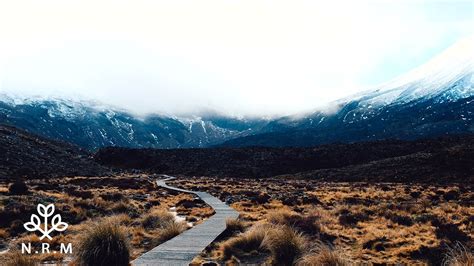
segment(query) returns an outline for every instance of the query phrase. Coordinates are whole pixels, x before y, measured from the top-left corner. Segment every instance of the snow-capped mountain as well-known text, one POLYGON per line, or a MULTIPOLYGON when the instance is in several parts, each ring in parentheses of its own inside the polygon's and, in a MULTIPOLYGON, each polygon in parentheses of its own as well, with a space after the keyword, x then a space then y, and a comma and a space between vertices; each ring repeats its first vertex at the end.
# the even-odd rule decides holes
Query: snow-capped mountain
POLYGON ((0 94, 0 123, 15 126, 46 137, 67 141, 89 149, 94 149, 107 146, 166 148, 204 147, 224 141, 228 139, 249 134, 263 126, 267 121, 226 117, 218 115, 211 115, 199 117, 182 118, 159 115, 151 115, 144 117, 140 117, 122 110, 90 101, 81 101, 64 98, 46 98, 30 97, 8 94, 0 94))
POLYGON ((438 98, 438 102, 450 101, 454 101, 474 95, 473 84, 474 62, 474 42, 472 38, 460 41, 427 63, 410 72, 384 84, 375 89, 364 92, 344 100, 344 101, 355 100, 359 101, 364 105, 376 107, 385 105, 396 104, 402 104, 421 99, 438 98))
POLYGON ((472 38, 458 43, 426 64, 411 72, 375 88, 334 102, 329 109, 275 119, 246 119, 215 115, 180 117, 161 115, 137 116, 125 111, 95 102, 75 100, 64 98, 42 98, 0 94, 0 123, 14 126, 43 136, 66 141, 91 149, 109 146, 162 148, 176 148, 205 147, 217 145, 230 146, 309 146, 334 142, 351 142, 392 138, 397 139, 412 139, 450 134, 474 133, 474 42, 472 38))
POLYGON ((262 134, 247 136, 226 142, 223 146, 247 146, 252 145, 275 146, 307 146, 333 142, 350 142, 391 138, 398 139, 410 139, 460 133, 474 133, 474 39, 470 38, 459 42, 426 64, 402 76, 375 88, 340 100, 331 104, 332 111, 319 110, 308 114, 285 117, 271 122, 262 130, 262 134))

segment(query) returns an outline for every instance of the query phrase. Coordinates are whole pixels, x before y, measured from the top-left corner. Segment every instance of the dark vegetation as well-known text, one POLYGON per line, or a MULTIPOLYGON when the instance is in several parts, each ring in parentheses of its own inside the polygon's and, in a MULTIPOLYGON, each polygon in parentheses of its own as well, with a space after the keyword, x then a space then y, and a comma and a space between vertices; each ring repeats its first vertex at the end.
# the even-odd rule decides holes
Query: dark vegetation
POLYGON ((29 190, 27 185, 26 184, 23 180, 17 179, 19 180, 16 180, 12 183, 9 186, 8 191, 10 195, 23 195, 28 194, 29 190))
POLYGON ((315 179, 329 181, 366 181, 399 182, 473 182, 474 170, 474 135, 466 136, 449 136, 441 138, 412 141, 400 141, 392 140, 346 144, 332 144, 309 148, 272 148, 262 147, 240 148, 184 149, 163 150, 151 149, 105 148, 96 153, 95 158, 99 163, 109 166, 124 169, 138 169, 158 173, 204 176, 252 177, 260 178, 288 174, 294 177, 315 179))
POLYGON ((44 178, 70 176, 82 176, 101 175, 107 172, 106 168, 95 163, 91 158, 91 154, 74 145, 63 142, 55 141, 40 137, 18 129, 11 127, 0 125, 0 180, 15 180, 19 178, 44 178))

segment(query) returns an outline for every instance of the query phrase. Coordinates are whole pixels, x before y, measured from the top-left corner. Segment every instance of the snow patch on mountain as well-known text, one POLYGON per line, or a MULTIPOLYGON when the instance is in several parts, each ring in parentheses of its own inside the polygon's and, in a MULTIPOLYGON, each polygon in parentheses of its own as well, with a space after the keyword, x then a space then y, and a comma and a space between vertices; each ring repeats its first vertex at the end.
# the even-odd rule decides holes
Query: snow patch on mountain
POLYGON ((346 101, 359 101, 361 105, 366 107, 371 106, 378 106, 394 104, 403 104, 419 99, 438 98, 438 101, 455 101, 459 99, 466 98, 474 95, 474 36, 460 41, 427 63, 400 77, 381 85, 378 89, 360 93, 346 99, 346 101))

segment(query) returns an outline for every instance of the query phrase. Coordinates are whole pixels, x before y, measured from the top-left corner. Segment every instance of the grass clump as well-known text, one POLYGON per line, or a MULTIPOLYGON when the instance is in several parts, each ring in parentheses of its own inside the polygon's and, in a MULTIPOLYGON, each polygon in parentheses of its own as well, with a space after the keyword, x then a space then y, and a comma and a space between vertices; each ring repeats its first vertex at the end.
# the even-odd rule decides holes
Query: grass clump
POLYGON ((298 260, 296 264, 298 266, 310 266, 314 265, 335 266, 347 266, 352 265, 350 261, 346 259, 343 252, 335 249, 331 246, 326 245, 321 242, 317 242, 312 250, 298 260))
POLYGON ((266 253, 269 251, 262 243, 267 234, 267 230, 271 227, 262 225, 258 225, 253 227, 248 231, 228 240, 223 243, 221 247, 224 259, 229 259, 233 256, 241 256, 246 254, 244 253, 266 253))
POLYGON ((304 252, 307 245, 306 238, 300 233, 288 226, 284 225, 259 224, 254 226, 244 233, 242 233, 236 237, 230 239, 223 243, 221 247, 224 259, 227 260, 233 257, 241 258, 251 256, 265 255, 266 256, 271 255, 270 257, 273 265, 292 265, 304 252))
POLYGON ((153 210, 142 218, 141 223, 144 228, 150 230, 150 229, 163 228, 167 226, 171 223, 174 222, 175 217, 170 213, 165 210, 161 209, 157 209, 159 210, 153 210))
POLYGON ((167 241, 171 239, 180 234, 187 229, 187 227, 185 223, 180 223, 173 221, 164 225, 159 234, 159 239, 160 243, 166 242, 167 241))
POLYGON ((474 265, 474 254, 469 250, 465 246, 458 242, 454 247, 449 247, 447 253, 443 262, 443 265, 450 266, 469 266, 474 265))
POLYGON ((231 232, 244 232, 247 225, 245 222, 239 219, 227 219, 226 222, 226 230, 230 231, 231 232))
POLYGON ((157 236, 152 242, 155 246, 167 241, 171 239, 180 234, 188 228, 185 222, 175 222, 175 216, 169 212, 163 209, 154 209, 149 213, 144 216, 140 222, 142 227, 146 230, 155 232, 157 236))
POLYGON ((76 246, 76 264, 79 266, 104 266, 109 265, 122 266, 128 266, 130 258, 129 244, 127 236, 123 229, 118 224, 106 219, 104 219, 87 228, 76 246))
POLYGON ((279 210, 270 212, 266 215, 266 219, 270 224, 279 225, 284 225, 289 226, 300 232, 310 235, 316 235, 321 233, 321 229, 319 223, 318 224, 319 217, 315 215, 308 215, 304 216, 294 212, 288 210, 279 210))
POLYGON ((288 226, 276 226, 269 230, 263 241, 262 245, 269 249, 272 255, 272 263, 276 265, 292 265, 304 252, 307 246, 307 241, 305 237, 300 233, 296 231, 292 228, 288 226))

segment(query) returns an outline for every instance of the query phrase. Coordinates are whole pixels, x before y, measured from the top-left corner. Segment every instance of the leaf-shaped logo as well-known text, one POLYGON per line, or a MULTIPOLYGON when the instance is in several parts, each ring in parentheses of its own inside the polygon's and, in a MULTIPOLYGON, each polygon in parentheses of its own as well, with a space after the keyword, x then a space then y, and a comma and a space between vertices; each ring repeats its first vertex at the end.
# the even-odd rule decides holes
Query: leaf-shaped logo
POLYGON ((60 215, 58 214, 52 218, 52 222, 51 222, 56 231, 60 232, 64 231, 68 228, 68 224, 64 222, 61 221, 62 219, 60 215))
POLYGON ((49 235, 54 231, 63 232, 68 228, 68 224, 62 221, 60 214, 56 214, 51 220, 51 225, 50 223, 51 228, 48 229, 48 218, 54 214, 55 210, 55 206, 52 204, 45 206, 42 204, 38 204, 37 209, 38 214, 44 218, 43 223, 44 225, 42 229, 41 224, 41 220, 39 216, 35 214, 31 214, 31 221, 24 224, 24 227, 26 230, 31 232, 38 231, 42 233, 40 240, 43 240, 45 237, 51 240, 53 238, 49 235))
POLYGON ((31 232, 32 232, 36 231, 38 227, 39 227, 41 223, 40 219, 37 215, 33 214, 31 217, 31 221, 27 223, 24 224, 25 229, 31 232))
POLYGON ((41 205, 43 204, 38 204, 37 209, 38 213, 43 217, 49 217, 54 213, 55 209, 55 208, 53 204, 51 204, 47 206, 41 205))

